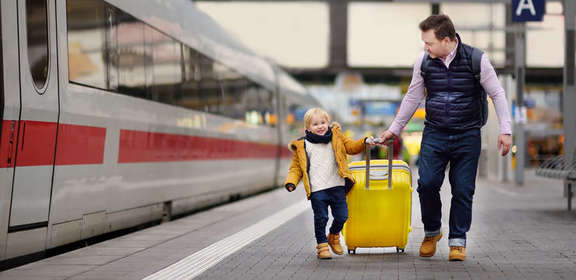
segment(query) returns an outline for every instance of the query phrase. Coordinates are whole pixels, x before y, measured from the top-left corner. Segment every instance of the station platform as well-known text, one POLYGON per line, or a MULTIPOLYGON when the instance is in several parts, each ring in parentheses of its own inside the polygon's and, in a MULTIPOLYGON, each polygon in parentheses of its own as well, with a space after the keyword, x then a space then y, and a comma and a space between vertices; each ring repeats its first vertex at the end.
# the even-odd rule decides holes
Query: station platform
MULTIPOLYGON (((393 248, 358 249, 355 255, 334 256, 333 260, 320 260, 316 258, 312 211, 301 187, 292 194, 280 189, 215 208, 80 249, 9 270, 0 272, 0 279, 41 280, 72 279, 76 280, 131 279, 371 279, 574 279, 576 274, 576 212, 566 210, 561 181, 537 177, 533 171, 526 171, 526 184, 522 187, 478 179, 474 204, 472 228, 468 234, 467 260, 463 262, 448 262, 448 238, 439 241, 437 254, 429 259, 417 256, 423 233, 417 192, 413 193, 412 230, 405 253, 399 253, 393 248)), ((443 213, 443 231, 447 237, 450 189, 446 179, 442 189, 443 213)), ((417 172, 413 170, 413 180, 416 187, 417 172)))

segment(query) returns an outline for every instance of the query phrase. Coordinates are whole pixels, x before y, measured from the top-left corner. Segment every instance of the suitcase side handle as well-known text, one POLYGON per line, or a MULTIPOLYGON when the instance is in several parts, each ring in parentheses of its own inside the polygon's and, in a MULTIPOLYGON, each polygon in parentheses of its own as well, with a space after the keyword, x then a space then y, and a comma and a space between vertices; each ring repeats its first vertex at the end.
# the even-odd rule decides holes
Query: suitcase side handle
MULTIPOLYGON (((380 138, 376 138, 371 141, 368 138, 366 141, 366 152, 365 150, 366 158, 365 168, 366 172, 366 173, 365 183, 367 191, 369 189, 370 175, 370 162, 371 158, 370 147, 370 142, 378 143, 382 143, 382 139, 380 138)), ((388 188, 391 189, 392 185, 392 172, 393 150, 393 139, 390 139, 387 144, 388 148, 388 188)))

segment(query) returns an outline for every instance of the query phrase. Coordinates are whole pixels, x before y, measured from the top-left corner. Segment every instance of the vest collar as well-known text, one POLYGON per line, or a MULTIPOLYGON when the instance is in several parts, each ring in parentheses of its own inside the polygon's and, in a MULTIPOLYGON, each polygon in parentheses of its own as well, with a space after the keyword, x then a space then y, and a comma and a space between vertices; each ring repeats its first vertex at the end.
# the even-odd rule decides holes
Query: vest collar
POLYGON ((458 33, 456 33, 456 38, 458 43, 456 49, 455 48, 456 53, 454 59, 460 58, 461 55, 462 57, 462 47, 463 43, 458 33))

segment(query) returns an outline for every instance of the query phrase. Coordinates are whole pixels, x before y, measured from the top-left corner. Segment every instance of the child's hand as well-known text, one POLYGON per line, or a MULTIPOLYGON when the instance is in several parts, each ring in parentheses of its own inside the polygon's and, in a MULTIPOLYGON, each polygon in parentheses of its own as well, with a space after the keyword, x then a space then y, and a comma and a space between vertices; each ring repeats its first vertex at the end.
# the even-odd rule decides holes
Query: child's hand
POLYGON ((285 185, 286 190, 289 192, 291 192, 295 190, 295 185, 291 183, 289 183, 285 185))
POLYGON ((378 144, 374 137, 372 136, 368 136, 365 141, 365 143, 370 145, 370 148, 372 148, 377 144, 378 144))

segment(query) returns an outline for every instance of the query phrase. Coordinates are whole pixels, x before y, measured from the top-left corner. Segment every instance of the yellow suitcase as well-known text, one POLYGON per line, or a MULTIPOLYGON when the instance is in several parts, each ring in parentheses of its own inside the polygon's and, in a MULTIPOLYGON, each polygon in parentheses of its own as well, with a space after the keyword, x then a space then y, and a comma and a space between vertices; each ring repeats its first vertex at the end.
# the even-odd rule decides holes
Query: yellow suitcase
POLYGON ((349 164, 350 169, 357 183, 347 195, 349 217, 344 226, 343 233, 345 241, 349 254, 356 253, 357 247, 396 247, 397 252, 404 252, 408 239, 408 235, 411 230, 411 211, 412 185, 411 170, 406 162, 399 160, 392 160, 392 166, 387 165, 392 158, 392 147, 391 142, 388 149, 389 160, 370 160, 370 154, 367 144, 366 161, 356 161, 349 164), (390 172, 393 180, 388 180, 390 172))

